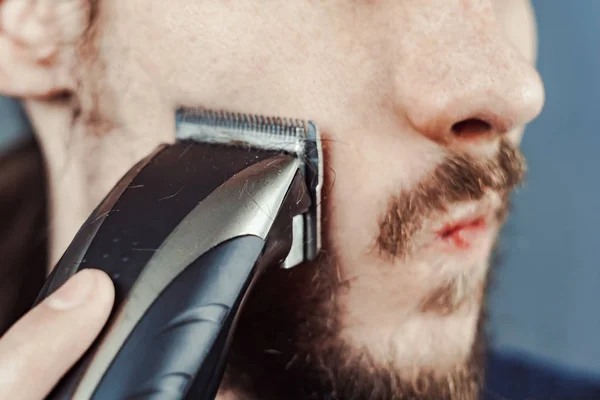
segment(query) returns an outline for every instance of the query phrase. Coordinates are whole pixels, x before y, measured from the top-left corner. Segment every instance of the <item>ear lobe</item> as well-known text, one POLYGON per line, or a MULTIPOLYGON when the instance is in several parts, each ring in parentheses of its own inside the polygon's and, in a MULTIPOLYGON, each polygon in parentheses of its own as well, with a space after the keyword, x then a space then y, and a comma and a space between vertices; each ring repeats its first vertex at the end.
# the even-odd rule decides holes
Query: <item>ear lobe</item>
POLYGON ((52 95, 58 92, 71 91, 74 87, 73 64, 76 45, 89 25, 90 5, 89 0, 0 0, 0 93, 11 96, 22 97, 43 97, 52 95))

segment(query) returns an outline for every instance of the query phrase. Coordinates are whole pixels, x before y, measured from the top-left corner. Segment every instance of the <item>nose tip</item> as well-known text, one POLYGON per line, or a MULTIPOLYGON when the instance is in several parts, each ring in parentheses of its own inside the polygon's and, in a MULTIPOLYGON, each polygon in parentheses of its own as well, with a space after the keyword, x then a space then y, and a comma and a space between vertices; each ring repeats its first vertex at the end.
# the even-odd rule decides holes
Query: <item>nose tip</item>
POLYGON ((415 129, 432 140, 445 143, 482 138, 495 138, 504 134, 533 120, 540 112, 544 103, 544 88, 536 70, 524 61, 519 61, 517 65, 505 66, 492 65, 482 66, 473 70, 454 71, 454 79, 448 79, 442 82, 437 81, 437 88, 426 84, 419 87, 415 86, 415 79, 411 85, 411 104, 403 104, 406 116, 415 129))

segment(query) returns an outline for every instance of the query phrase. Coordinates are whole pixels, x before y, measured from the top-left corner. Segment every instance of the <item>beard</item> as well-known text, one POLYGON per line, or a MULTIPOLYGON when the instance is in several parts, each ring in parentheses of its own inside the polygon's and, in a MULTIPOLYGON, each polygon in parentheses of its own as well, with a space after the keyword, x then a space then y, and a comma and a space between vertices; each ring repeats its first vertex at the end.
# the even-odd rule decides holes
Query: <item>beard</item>
MULTIPOLYGON (((392 353, 388 362, 373 358, 367 350, 354 347, 341 338, 343 306, 338 299, 352 284, 338 273, 337 257, 325 239, 324 249, 316 261, 288 270, 272 268, 260 279, 246 301, 232 344, 222 390, 232 390, 237 394, 243 393, 249 399, 329 400, 452 399, 469 400, 478 398, 483 384, 485 359, 484 300, 490 268, 483 280, 467 292, 461 284, 467 278, 458 275, 433 289, 424 296, 420 313, 435 313, 441 318, 450 314, 469 299, 476 307, 478 319, 474 342, 467 357, 442 373, 416 365, 411 371, 397 367, 392 353)), ((495 216, 502 221, 506 215, 510 190, 523 181, 525 163, 521 153, 506 141, 502 141, 498 155, 495 159, 481 161, 464 154, 449 154, 446 160, 412 189, 392 197, 380 221, 376 245, 381 255, 408 261, 415 250, 413 240, 423 222, 455 203, 480 200, 491 191, 499 194, 505 202, 495 216)))

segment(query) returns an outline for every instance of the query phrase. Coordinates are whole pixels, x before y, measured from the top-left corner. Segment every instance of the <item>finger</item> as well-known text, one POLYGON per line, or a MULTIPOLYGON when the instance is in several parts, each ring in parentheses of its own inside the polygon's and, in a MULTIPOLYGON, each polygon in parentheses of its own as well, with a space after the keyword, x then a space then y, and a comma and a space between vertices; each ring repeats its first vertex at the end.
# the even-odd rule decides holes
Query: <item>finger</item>
POLYGON ((111 310, 114 298, 114 290, 111 280, 105 273, 98 270, 84 269, 73 277, 53 294, 29 312, 7 331, 0 341, 0 399, 40 400, 45 397, 67 371, 83 354, 93 341, 104 325, 111 310))

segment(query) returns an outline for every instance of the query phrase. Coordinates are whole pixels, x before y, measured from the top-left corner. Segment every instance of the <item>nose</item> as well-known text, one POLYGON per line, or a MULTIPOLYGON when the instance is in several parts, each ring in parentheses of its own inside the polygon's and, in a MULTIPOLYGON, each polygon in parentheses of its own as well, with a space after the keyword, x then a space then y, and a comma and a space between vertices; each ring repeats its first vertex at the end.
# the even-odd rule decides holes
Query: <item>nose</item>
POLYGON ((544 90, 539 75, 532 65, 500 36, 482 35, 465 36, 463 31, 463 36, 441 38, 437 46, 430 43, 421 47, 435 50, 414 58, 410 64, 404 64, 396 70, 396 96, 402 113, 415 130, 436 142, 448 144, 475 139, 494 139, 533 120, 541 111, 544 101, 544 90))

